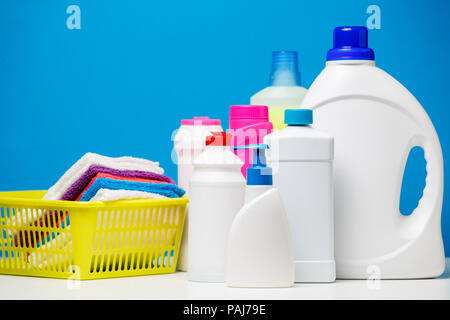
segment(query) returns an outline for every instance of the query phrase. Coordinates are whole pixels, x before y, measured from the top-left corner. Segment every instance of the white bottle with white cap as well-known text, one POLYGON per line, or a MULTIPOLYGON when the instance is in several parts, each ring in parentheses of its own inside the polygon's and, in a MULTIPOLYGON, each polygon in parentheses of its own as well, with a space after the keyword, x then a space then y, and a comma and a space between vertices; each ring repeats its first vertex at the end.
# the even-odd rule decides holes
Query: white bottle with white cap
POLYGON ((226 250, 230 228, 234 218, 244 203, 245 187, 245 180, 241 173, 242 161, 230 150, 231 135, 224 132, 218 132, 207 138, 205 151, 194 160, 194 170, 190 179, 190 214, 188 252, 188 279, 192 281, 211 282, 225 282, 226 250))
MULTIPOLYGON (((189 196, 189 182, 193 169, 193 160, 205 150, 205 138, 213 132, 218 132, 222 131, 221 122, 217 119, 211 119, 208 117, 195 117, 192 119, 185 119, 181 120, 181 125, 174 137, 174 151, 177 153, 172 155, 174 160, 177 164, 178 174, 178 186, 186 191, 186 196, 189 196)), ((187 262, 188 256, 187 251, 188 245, 189 205, 188 203, 186 212, 182 238, 177 265, 178 271, 187 271, 187 262)))
POLYGON ((312 110, 288 109, 285 112, 285 123, 289 126, 265 137, 264 141, 270 146, 267 153, 268 163, 273 168, 273 179, 274 185, 280 192, 288 217, 294 244, 295 274, 295 282, 334 282, 336 276, 334 256, 333 194, 333 164, 334 142, 333 137, 312 127, 312 110))

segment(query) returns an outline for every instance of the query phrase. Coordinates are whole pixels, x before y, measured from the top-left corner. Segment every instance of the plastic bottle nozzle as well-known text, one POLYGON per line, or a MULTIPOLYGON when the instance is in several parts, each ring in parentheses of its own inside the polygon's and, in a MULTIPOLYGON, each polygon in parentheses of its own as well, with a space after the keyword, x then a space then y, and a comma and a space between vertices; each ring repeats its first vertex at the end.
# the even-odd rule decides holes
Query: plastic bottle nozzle
POLYGON ((265 150, 270 148, 267 144, 254 144, 252 145, 238 146, 234 147, 234 150, 251 149, 253 150, 253 157, 252 166, 247 168, 247 185, 273 185, 272 176, 272 167, 267 167, 266 162, 265 150))

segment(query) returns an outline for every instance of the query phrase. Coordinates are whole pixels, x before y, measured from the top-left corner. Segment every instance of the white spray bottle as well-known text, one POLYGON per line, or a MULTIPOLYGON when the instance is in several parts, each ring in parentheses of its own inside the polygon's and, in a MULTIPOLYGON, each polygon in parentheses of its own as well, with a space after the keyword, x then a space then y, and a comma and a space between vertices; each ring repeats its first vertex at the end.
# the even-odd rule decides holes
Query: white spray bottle
POLYGON ((266 166, 265 151, 269 145, 262 144, 238 147, 254 149, 253 166, 247 169, 247 185, 244 205, 235 217, 230 231, 227 250, 226 280, 228 286, 235 287, 291 287, 294 282, 294 263, 293 244, 287 217, 281 198, 277 189, 272 187, 272 169, 266 166))

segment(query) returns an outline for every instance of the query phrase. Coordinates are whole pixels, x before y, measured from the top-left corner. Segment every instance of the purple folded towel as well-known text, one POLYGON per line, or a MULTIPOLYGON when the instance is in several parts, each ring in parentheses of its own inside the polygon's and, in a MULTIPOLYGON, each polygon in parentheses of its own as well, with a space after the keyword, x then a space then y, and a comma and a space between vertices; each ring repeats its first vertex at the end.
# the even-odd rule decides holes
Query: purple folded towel
POLYGON ((123 177, 146 178, 153 179, 166 182, 172 184, 176 184, 170 177, 152 172, 148 172, 135 170, 123 170, 113 169, 101 166, 95 165, 91 165, 83 174, 62 196, 61 200, 75 200, 82 191, 87 187, 91 180, 95 177, 97 173, 106 173, 115 175, 123 177))

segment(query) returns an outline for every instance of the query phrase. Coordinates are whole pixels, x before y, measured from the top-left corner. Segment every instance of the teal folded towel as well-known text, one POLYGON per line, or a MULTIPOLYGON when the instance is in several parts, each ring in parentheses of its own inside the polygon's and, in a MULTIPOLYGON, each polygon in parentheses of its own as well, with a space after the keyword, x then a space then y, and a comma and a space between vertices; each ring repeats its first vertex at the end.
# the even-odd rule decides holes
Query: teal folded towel
POLYGON ((151 183, 131 181, 110 179, 108 178, 98 178, 84 193, 80 200, 81 201, 88 201, 93 198, 100 189, 125 190, 141 191, 146 192, 158 194, 165 196, 169 198, 177 198, 181 197, 185 194, 184 190, 173 184, 163 183, 151 183))

